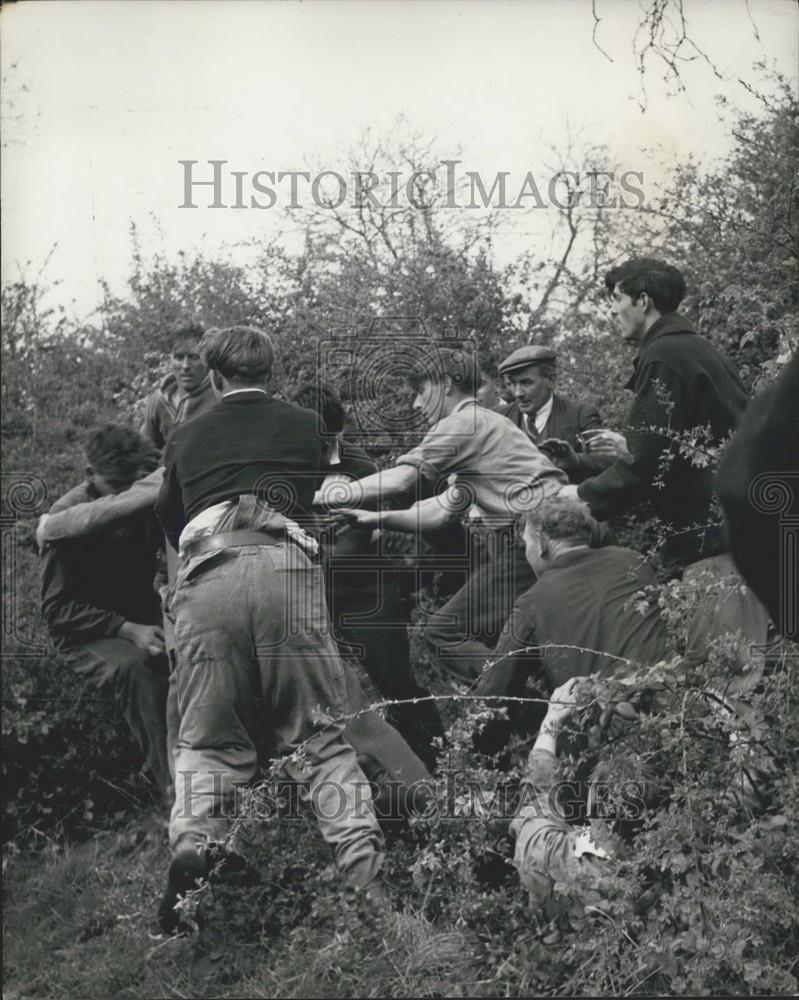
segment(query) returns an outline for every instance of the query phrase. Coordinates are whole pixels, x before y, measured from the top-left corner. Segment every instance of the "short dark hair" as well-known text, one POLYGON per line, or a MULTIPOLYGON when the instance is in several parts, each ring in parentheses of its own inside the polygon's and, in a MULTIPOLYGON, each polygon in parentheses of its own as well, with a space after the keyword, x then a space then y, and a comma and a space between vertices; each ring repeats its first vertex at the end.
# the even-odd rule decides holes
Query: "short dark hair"
POLYGON ((426 381, 435 384, 443 382, 446 377, 450 378, 454 386, 467 395, 475 395, 480 386, 481 378, 477 356, 468 348, 441 348, 430 352, 416 364, 408 380, 414 390, 418 391, 426 381))
POLYGON ((525 515, 526 522, 535 530, 542 532, 550 538, 580 544, 590 544, 594 535, 594 521, 581 502, 571 499, 555 497, 545 500, 525 515))
POLYGON ((196 321, 192 320, 185 320, 171 326, 168 335, 168 345, 170 355, 174 350, 176 345, 184 341, 189 340, 195 341, 199 344, 205 333, 205 329, 203 325, 196 321))
POLYGON ((686 283, 683 274, 675 267, 656 258, 642 257, 631 259, 607 272, 604 281, 608 293, 612 293, 615 286, 636 301, 643 292, 649 296, 657 310, 662 313, 674 311, 678 308, 686 292, 686 283))
POLYGON ((92 469, 100 475, 133 480, 156 469, 160 460, 159 451, 150 441, 128 426, 107 423, 91 431, 85 442, 85 452, 87 460, 92 469))
POLYGON ((498 363, 493 355, 481 356, 480 365, 481 380, 484 378, 489 378, 495 380, 499 379, 498 363))
POLYGON ((206 332, 200 344, 200 350, 209 368, 229 380, 236 382, 256 382, 265 379, 272 369, 274 358, 274 347, 268 334, 258 328, 243 326, 236 326, 222 329, 211 329, 206 332))
POLYGON ((321 417, 327 433, 332 435, 340 433, 344 429, 345 419, 345 412, 340 398, 329 385, 312 382, 308 382, 301 386, 293 397, 293 402, 300 406, 314 411, 321 417))

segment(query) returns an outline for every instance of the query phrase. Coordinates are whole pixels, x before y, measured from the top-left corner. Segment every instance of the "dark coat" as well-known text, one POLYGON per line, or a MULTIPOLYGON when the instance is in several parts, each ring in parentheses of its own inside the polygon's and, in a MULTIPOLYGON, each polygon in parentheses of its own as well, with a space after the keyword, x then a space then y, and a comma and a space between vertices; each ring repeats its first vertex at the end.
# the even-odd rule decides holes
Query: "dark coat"
POLYGON ((635 394, 623 430, 635 460, 631 465, 620 461, 579 485, 578 495, 589 504, 593 515, 604 521, 645 500, 651 500, 656 515, 670 529, 663 555, 665 563, 683 566, 726 550, 719 516, 712 511, 714 471, 703 452, 703 445, 718 445, 737 427, 749 397, 732 363, 705 338, 697 334, 688 320, 676 313, 666 313, 650 329, 642 340, 628 387, 635 394), (709 439, 699 440, 692 461, 681 452, 676 436, 693 430, 709 431, 709 439))
POLYGON ((601 419, 598 409, 590 403, 571 400, 553 393, 552 410, 543 432, 537 439, 529 433, 523 414, 515 402, 504 411, 504 415, 527 434, 537 444, 550 438, 566 441, 577 451, 579 463, 576 469, 567 470, 571 483, 578 483, 591 476, 595 476, 605 468, 607 464, 598 461, 582 451, 577 436, 585 431, 602 427, 601 419))
POLYGON ((718 489, 725 514, 730 551, 745 580, 768 610, 774 623, 783 636, 799 640, 799 486, 799 354, 795 354, 775 384, 756 397, 747 410, 740 427, 724 457, 718 474, 718 489))
MULTIPOLYGON (((42 613, 51 638, 58 648, 64 649, 100 638, 115 636, 124 621, 153 625, 161 623, 160 601, 154 589, 158 551, 164 544, 153 512, 145 511, 127 518, 120 525, 81 537, 48 545, 43 554, 41 601, 42 613)), ((72 490, 53 505, 51 514, 98 498, 88 483, 72 490)))
POLYGON ((498 663, 482 676, 478 690, 482 694, 517 695, 522 693, 527 678, 531 676, 550 692, 573 677, 594 674, 609 677, 624 671, 627 667, 616 656, 644 665, 656 663, 667 655, 668 645, 665 625, 656 606, 649 605, 643 611, 637 607, 633 597, 642 589, 657 584, 655 572, 637 551, 613 546, 600 548, 580 548, 563 553, 542 573, 537 582, 518 599, 491 658, 498 663), (514 651, 540 646, 545 648, 511 656, 514 651))

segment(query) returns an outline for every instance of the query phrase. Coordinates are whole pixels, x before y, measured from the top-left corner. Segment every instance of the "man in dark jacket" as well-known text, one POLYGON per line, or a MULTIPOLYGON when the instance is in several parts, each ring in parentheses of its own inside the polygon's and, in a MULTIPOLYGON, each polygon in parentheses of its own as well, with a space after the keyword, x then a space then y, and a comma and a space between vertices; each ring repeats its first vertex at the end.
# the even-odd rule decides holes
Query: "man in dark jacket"
POLYGON ((516 400, 503 412, 505 416, 526 433, 537 447, 568 475, 570 482, 577 483, 601 471, 608 463, 585 451, 581 439, 584 432, 601 428, 599 411, 591 404, 568 399, 553 392, 557 355, 555 350, 547 346, 529 345, 515 351, 499 365, 499 374, 509 379, 516 400))
MULTIPOLYGON (((325 560, 327 601, 337 641, 343 653, 357 659, 381 695, 388 699, 408 702, 388 709, 385 715, 429 768, 435 767, 436 755, 431 740, 444 737, 443 725, 433 701, 425 700, 413 704, 413 699, 429 699, 431 693, 416 681, 411 664, 407 629, 409 614, 391 561, 381 555, 372 528, 327 524, 328 545, 325 560)), ((344 438, 345 413, 341 401, 329 386, 311 383, 300 387, 293 401, 317 413, 322 422, 327 450, 324 472, 327 486, 335 479, 350 482, 378 472, 377 465, 362 448, 344 438)))
POLYGON ((174 427, 206 411, 216 403, 207 367, 199 351, 199 344, 204 332, 203 327, 195 322, 180 324, 170 335, 170 358, 172 371, 164 378, 159 388, 147 398, 141 433, 160 449, 164 447, 174 427))
POLYGON ((582 503, 559 497, 544 501, 537 510, 527 515, 524 536, 527 557, 538 581, 519 598, 494 652, 485 654, 493 663, 485 670, 477 686, 477 693, 489 695, 520 695, 529 677, 549 693, 573 677, 619 675, 629 666, 653 664, 666 657, 668 649, 666 628, 657 608, 640 593, 658 582, 652 569, 639 552, 614 546, 591 548, 593 524, 582 503))
MULTIPOLYGON (((662 555, 666 565, 676 569, 690 567, 683 580, 720 592, 719 600, 701 598, 688 632, 688 646, 699 659, 706 656, 708 639, 741 629, 752 644, 764 644, 768 621, 763 608, 743 586, 726 551, 720 518, 714 511, 712 451, 734 431, 748 402, 747 394, 732 364, 705 338, 697 334, 691 323, 676 311, 686 291, 684 276, 674 267, 654 258, 634 258, 607 273, 605 280, 623 340, 638 347, 633 374, 626 387, 634 392, 625 430, 632 461, 618 460, 602 473, 564 491, 585 501, 596 518, 606 520, 649 498, 667 533, 662 555)), ((741 650, 735 659, 744 670, 751 659, 750 652, 741 650)))
POLYGON ((726 452, 719 471, 718 487, 725 515, 730 550, 743 577, 767 608, 778 631, 787 638, 799 639, 799 477, 799 354, 794 354, 777 381, 753 400, 734 439, 726 452))
MULTIPOLYGON (((92 536, 51 544, 43 552, 42 613, 58 657, 93 686, 112 689, 116 701, 142 751, 151 774, 164 792, 170 784, 166 745, 167 664, 161 620, 160 601, 154 589, 158 550, 162 544, 161 533, 151 510, 129 516, 115 526, 92 536)), ((107 424, 92 434, 87 443, 87 481, 66 494, 50 508, 54 513, 122 491, 156 466, 159 457, 150 444, 130 428, 107 424)))

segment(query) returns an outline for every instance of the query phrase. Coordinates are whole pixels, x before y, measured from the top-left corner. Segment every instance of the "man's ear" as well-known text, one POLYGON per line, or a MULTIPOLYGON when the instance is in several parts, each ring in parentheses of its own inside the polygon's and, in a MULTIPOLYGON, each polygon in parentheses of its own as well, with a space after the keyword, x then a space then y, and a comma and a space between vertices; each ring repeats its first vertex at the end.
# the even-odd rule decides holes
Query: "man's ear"
POLYGON ((540 554, 542 558, 549 556, 549 537, 540 529, 538 535, 539 536, 540 554))
POLYGON ((644 313, 649 313, 654 307, 651 297, 645 292, 641 292, 636 303, 642 305, 644 313))
POLYGON ((224 389, 221 378, 218 372, 214 371, 210 372, 212 386, 216 392, 220 395, 223 393, 224 389))
POLYGON ((86 475, 89 479, 90 478, 94 475, 95 471, 93 467, 91 465, 87 465, 85 471, 86 471, 86 475))

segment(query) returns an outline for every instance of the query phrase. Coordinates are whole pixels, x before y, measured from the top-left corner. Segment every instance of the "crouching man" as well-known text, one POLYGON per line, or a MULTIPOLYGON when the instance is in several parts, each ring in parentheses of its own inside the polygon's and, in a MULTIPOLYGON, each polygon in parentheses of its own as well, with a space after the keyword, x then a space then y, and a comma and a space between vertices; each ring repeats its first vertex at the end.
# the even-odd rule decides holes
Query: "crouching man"
MULTIPOLYGON (((141 511, 119 520, 113 527, 93 535, 47 545, 43 553, 41 611, 59 659, 96 688, 110 689, 144 757, 146 766, 166 797, 170 784, 166 744, 166 707, 168 666, 164 648, 160 603, 154 587, 161 533, 152 511, 141 511)), ((151 444, 130 428, 109 424, 93 432, 86 443, 87 479, 52 505, 51 514, 129 489, 131 484, 157 467, 158 454, 151 444)))
POLYGON ((609 782, 601 761, 594 770, 582 815, 587 822, 574 824, 576 782, 573 774, 565 773, 558 755, 558 740, 564 725, 578 707, 581 686, 586 679, 573 677, 552 693, 547 712, 529 756, 521 793, 520 808, 510 827, 515 839, 514 861, 522 884, 529 892, 531 905, 548 908, 558 892, 585 905, 596 905, 602 898, 602 878, 612 873, 628 851, 628 842, 654 799, 653 772, 641 767, 634 780, 625 782, 622 809, 616 803, 612 811, 602 807, 602 789, 616 784, 609 782), (603 820, 614 819, 610 825, 603 820))
POLYGON ((256 772, 255 703, 259 694, 279 753, 297 756, 283 766, 289 777, 306 787, 323 836, 334 849, 336 862, 348 882, 357 888, 374 885, 383 861, 383 843, 366 780, 343 734, 346 696, 344 672, 328 622, 322 571, 314 561, 315 542, 300 526, 310 511, 324 450, 315 414, 269 396, 265 387, 273 365, 273 347, 266 333, 251 327, 208 331, 201 345, 219 401, 212 409, 176 429, 168 442, 158 512, 168 540, 182 556, 171 604, 175 627, 180 725, 176 755, 176 795, 169 828, 173 857, 159 915, 163 931, 171 932, 178 926, 177 900, 209 873, 207 843, 224 841, 228 830, 224 801, 235 796, 235 787, 252 779, 256 772))

